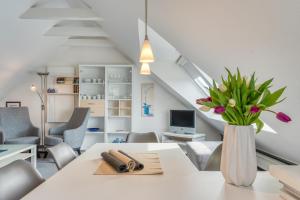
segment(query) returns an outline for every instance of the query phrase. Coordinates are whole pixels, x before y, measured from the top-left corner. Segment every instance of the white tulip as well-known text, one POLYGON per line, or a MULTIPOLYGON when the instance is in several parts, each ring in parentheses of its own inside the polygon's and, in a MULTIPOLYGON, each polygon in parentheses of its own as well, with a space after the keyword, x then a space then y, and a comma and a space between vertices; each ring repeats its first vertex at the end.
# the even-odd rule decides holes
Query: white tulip
POLYGON ((235 107, 236 103, 237 102, 233 99, 230 99, 228 102, 229 106, 231 107, 235 107))
POLYGON ((226 92, 227 91, 227 87, 223 84, 222 83, 219 87, 220 91, 222 92, 226 92))

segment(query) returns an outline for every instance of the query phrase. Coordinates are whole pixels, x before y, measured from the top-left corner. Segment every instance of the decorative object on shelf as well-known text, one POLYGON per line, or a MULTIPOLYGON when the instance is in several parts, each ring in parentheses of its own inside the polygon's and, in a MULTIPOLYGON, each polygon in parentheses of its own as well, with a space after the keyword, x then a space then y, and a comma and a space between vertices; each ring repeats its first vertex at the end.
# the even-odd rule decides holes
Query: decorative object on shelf
POLYGON ((265 111, 270 112, 275 114, 277 119, 284 122, 290 122, 292 118, 281 112, 274 112, 269 108, 283 101, 284 99, 279 100, 286 87, 284 87, 279 89, 274 92, 269 91, 273 79, 270 79, 260 84, 256 82, 257 80, 254 72, 250 78, 241 75, 239 69, 237 69, 237 73, 233 74, 226 68, 228 74, 226 79, 222 77, 222 83, 218 87, 215 81, 213 82, 213 86, 209 89, 210 97, 198 99, 196 103, 202 105, 201 110, 206 112, 213 108, 213 112, 221 115, 224 120, 228 123, 225 127, 221 163, 221 170, 226 182, 239 186, 251 186, 256 177, 257 166, 255 142, 255 133, 252 125, 256 124, 257 129, 256 133, 259 133, 262 129, 264 125, 263 121, 260 118, 261 113, 265 111))
POLYGON ((88 131, 91 132, 99 132, 100 130, 100 128, 88 128, 88 131))
POLYGON ((32 85, 31 87, 31 91, 35 92, 39 97, 41 101, 41 146, 39 147, 41 150, 42 151, 46 151, 45 142, 45 131, 46 115, 47 117, 45 106, 46 106, 47 98, 47 94, 46 96, 47 90, 47 76, 50 74, 47 72, 38 72, 37 75, 40 76, 41 80, 41 88, 39 92, 35 85, 32 85))
POLYGON ((63 77, 57 77, 56 82, 58 84, 65 84, 65 78, 63 77))
POLYGON ((142 83, 141 86, 141 95, 142 103, 142 117, 153 117, 154 115, 153 111, 154 97, 154 83, 142 83))
POLYGON ((150 75, 151 73, 150 69, 149 64, 150 63, 154 62, 154 57, 150 43, 147 32, 148 20, 148 0, 145 0, 145 38, 142 47, 140 55, 140 63, 142 63, 140 74, 143 75, 150 75))
POLYGON ((53 88, 48 88, 47 91, 47 93, 56 93, 56 90, 53 88))
POLYGON ((21 107, 21 102, 19 101, 6 101, 6 107, 21 107))

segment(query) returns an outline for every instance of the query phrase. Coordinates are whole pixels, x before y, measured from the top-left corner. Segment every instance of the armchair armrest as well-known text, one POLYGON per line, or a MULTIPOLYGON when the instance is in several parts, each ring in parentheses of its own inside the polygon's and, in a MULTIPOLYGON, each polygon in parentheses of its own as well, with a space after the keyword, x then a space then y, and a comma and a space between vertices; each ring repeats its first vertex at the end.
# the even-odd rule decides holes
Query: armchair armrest
POLYGON ((64 132, 67 128, 67 124, 64 124, 64 125, 57 127, 49 128, 49 132, 48 130, 49 135, 63 135, 64 132))
POLYGON ((0 144, 4 144, 4 140, 5 140, 3 131, 0 130, 0 144))
POLYGON ((76 149, 76 148, 80 148, 82 144, 83 140, 85 136, 85 130, 80 127, 79 128, 71 129, 64 131, 63 136, 64 134, 64 142, 68 144, 73 148, 76 149))

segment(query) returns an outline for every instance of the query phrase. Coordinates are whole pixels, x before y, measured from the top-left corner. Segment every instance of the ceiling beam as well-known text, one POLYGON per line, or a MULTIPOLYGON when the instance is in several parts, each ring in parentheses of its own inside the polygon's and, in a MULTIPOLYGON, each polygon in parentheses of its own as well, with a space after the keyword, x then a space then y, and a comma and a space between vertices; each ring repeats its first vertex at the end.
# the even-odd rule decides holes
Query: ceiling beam
POLYGON ((103 19, 98 16, 93 12, 89 9, 75 8, 44 8, 34 7, 29 9, 26 12, 20 16, 20 18, 25 19, 32 19, 53 20, 82 20, 99 21, 103 21, 103 19))
POLYGON ((50 29, 43 35, 48 36, 66 36, 70 37, 74 36, 81 37, 108 37, 108 36, 100 27, 94 26, 96 27, 78 26, 55 26, 50 29))
POLYGON ((62 45, 67 46, 79 46, 96 47, 114 47, 113 43, 107 39, 103 38, 70 38, 62 45))

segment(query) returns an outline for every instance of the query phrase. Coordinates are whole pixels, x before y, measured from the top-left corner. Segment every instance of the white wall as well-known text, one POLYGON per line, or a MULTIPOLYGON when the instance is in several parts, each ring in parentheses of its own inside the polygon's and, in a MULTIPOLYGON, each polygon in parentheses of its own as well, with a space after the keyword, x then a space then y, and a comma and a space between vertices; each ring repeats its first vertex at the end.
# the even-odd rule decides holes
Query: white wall
MULTIPOLYGON (((132 130, 135 132, 155 131, 156 133, 160 133, 168 130, 169 122, 169 110, 174 109, 187 109, 187 107, 182 103, 173 95, 149 76, 143 76, 139 75, 139 69, 134 67, 133 74, 134 74, 133 79, 133 115, 132 113, 133 125, 132 130), (154 100, 155 98, 154 107, 154 117, 142 117, 141 111, 142 107, 141 104, 141 83, 150 83, 154 83, 154 100)), ((219 140, 220 138, 217 130, 197 116, 196 124, 196 128, 197 132, 207 133, 207 140, 219 140)))
MULTIPOLYGON (((133 109, 132 118, 133 122, 132 126, 132 130, 136 132, 141 132, 154 131, 158 133, 168 130, 169 119, 168 117, 170 109, 186 109, 186 107, 164 88, 162 86, 155 82, 155 113, 154 117, 141 117, 141 83, 149 82, 153 82, 152 78, 148 76, 143 76, 139 75, 139 69, 134 66, 133 73, 133 109)), ((126 58, 115 49, 111 48, 97 48, 79 47, 67 48, 63 47, 58 50, 48 63, 48 66, 72 66, 76 67, 79 64, 125 64, 131 63, 126 58)), ((9 92, 1 102, 2 106, 7 101, 21 101, 23 106, 28 106, 30 111, 31 118, 34 125, 40 126, 40 102, 38 96, 30 91, 31 84, 40 85, 39 78, 34 72, 27 72, 27 78, 19 85, 9 92)), ((215 139, 215 137, 211 137, 209 133, 216 133, 215 129, 208 125, 200 119, 197 120, 197 130, 200 132, 208 133, 208 139, 215 139)))

